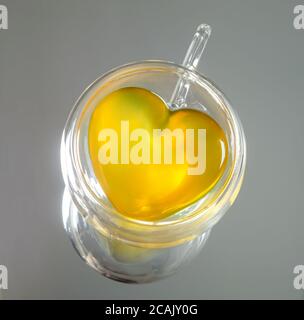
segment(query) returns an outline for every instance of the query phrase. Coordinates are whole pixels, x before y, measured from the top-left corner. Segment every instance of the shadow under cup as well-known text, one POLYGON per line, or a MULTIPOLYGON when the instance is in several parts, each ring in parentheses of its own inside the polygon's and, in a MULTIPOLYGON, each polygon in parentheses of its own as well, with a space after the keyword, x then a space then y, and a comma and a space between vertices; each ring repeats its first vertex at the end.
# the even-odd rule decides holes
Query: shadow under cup
POLYGON ((211 82, 201 75, 182 66, 164 61, 143 61, 122 66, 109 72, 98 79, 86 89, 77 102, 68 118, 63 134, 61 148, 61 161, 63 175, 66 187, 63 198, 62 212, 65 228, 80 256, 92 267, 107 277, 120 281, 137 283, 153 281, 171 274, 181 266, 196 256, 206 241, 211 229, 233 203, 240 189, 244 174, 246 158, 246 149, 245 138, 240 121, 224 95, 211 82), (136 87, 145 88, 157 94, 170 106, 172 94, 179 82, 183 80, 188 90, 185 102, 186 108, 195 109, 208 114, 219 124, 226 134, 228 146, 228 159, 225 171, 220 179, 210 191, 196 202, 162 220, 156 221, 141 221, 124 216, 115 210, 103 191, 94 174, 89 154, 88 143, 88 128, 91 116, 98 101, 110 93, 124 87, 136 87))

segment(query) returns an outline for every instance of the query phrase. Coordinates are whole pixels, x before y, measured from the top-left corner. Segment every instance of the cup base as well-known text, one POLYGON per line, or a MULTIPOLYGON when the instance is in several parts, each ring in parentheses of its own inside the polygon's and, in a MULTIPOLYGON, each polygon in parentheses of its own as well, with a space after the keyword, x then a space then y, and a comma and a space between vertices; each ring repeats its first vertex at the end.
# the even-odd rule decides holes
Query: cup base
POLYGON ((151 249, 132 246, 122 241, 107 238, 97 232, 95 228, 87 222, 85 218, 81 215, 71 199, 69 192, 65 190, 63 195, 62 208, 62 215, 64 227, 70 238, 75 249, 81 258, 91 267, 104 276, 113 280, 126 283, 146 283, 158 280, 168 276, 174 273, 181 267, 193 259, 199 252, 205 244, 210 233, 210 229, 193 240, 174 247, 151 249))

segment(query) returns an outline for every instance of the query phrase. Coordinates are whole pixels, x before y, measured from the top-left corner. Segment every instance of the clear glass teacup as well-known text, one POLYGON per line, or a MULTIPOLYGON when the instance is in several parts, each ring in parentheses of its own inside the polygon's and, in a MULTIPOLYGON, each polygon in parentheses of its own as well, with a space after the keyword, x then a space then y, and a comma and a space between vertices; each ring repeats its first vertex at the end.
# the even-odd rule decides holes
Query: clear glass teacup
POLYGON ((164 61, 144 61, 131 63, 117 68, 100 77, 86 89, 77 102, 69 117, 64 130, 61 147, 61 158, 62 170, 66 187, 63 198, 62 211, 65 228, 80 256, 92 267, 107 277, 124 282, 140 283, 153 281, 170 275, 197 255, 205 243, 212 228, 234 202, 242 184, 246 160, 246 149, 245 138, 241 123, 231 106, 221 91, 208 79, 195 71, 198 62, 210 33, 209 27, 203 24, 198 30, 182 65, 164 61), (88 127, 94 109, 91 100, 101 99, 114 91, 125 87, 135 87, 144 88, 159 95, 172 110, 178 105, 183 108, 195 109, 208 114, 221 126, 227 138, 228 148, 228 161, 223 175, 210 191, 194 203, 159 221, 147 221, 130 218, 119 213, 110 202, 95 176, 88 151, 88 127))

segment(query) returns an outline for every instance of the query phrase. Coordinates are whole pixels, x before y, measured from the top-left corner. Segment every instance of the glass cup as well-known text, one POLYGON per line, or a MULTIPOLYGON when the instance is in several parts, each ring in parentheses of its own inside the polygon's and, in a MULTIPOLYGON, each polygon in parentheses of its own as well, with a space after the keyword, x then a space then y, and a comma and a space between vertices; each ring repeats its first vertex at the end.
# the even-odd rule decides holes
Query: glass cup
POLYGON ((195 257, 204 245, 213 226, 217 223, 234 201, 240 189, 244 174, 246 159, 246 147, 244 133, 239 119, 222 92, 208 79, 195 71, 198 62, 210 33, 210 27, 204 25, 199 27, 190 46, 183 65, 179 65, 168 61, 144 61, 131 63, 114 69, 99 78, 86 89, 78 100, 69 117, 63 133, 61 147, 61 158, 62 170, 66 188, 63 195, 62 210, 64 226, 80 256, 92 267, 105 276, 118 281, 137 283, 149 282, 168 276, 195 257), (96 102, 110 93, 124 87, 136 87, 145 88, 161 97, 173 111, 176 108, 190 108, 206 113, 216 120, 226 134, 228 145, 228 161, 224 173, 214 187, 205 195, 194 203, 162 220, 156 221, 143 221, 124 216, 115 209, 103 191, 94 174, 88 150, 88 125, 96 102))

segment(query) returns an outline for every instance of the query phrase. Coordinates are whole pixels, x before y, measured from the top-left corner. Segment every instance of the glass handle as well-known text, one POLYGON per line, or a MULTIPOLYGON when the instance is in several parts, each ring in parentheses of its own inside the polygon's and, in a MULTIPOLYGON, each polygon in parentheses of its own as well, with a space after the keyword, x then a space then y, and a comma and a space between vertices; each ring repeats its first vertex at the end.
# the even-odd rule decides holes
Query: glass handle
MULTIPOLYGON (((202 24, 197 28, 196 32, 193 37, 192 41, 188 49, 182 64, 183 66, 192 71, 196 70, 202 55, 211 33, 211 27, 206 24, 202 24)), ((187 97, 190 85, 187 79, 186 73, 182 78, 180 78, 173 92, 171 99, 170 105, 172 109, 176 109, 181 108, 186 106, 185 102, 187 97)))

